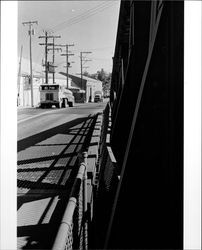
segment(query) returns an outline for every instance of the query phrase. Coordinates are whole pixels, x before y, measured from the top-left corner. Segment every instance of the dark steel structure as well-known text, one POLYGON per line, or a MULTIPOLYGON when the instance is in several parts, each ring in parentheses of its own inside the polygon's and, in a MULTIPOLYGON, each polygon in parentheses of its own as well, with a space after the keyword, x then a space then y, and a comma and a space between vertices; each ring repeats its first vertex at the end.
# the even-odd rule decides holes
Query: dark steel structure
MULTIPOLYGON (((111 113, 111 147, 117 162, 117 171, 120 178, 113 201, 113 208, 111 214, 111 227, 107 234, 108 240, 105 248, 112 249, 183 249, 183 79, 184 5, 183 1, 121 1, 120 12, 115 51, 113 59, 113 67, 110 99, 111 113)), ((104 239, 101 239, 99 247, 104 248, 104 239)), ((100 223, 110 223, 103 217, 100 223)))

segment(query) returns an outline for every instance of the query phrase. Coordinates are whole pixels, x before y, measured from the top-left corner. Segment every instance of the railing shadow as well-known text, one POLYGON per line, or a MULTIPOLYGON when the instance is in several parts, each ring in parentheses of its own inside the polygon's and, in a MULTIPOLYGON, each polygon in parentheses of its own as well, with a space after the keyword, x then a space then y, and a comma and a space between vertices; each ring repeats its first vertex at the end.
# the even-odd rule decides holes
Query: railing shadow
POLYGON ((88 135, 92 128, 92 126, 95 116, 92 117, 80 118, 29 137, 22 140, 18 141, 18 154, 21 154, 21 159, 18 158, 18 179, 17 183, 18 189, 18 196, 17 200, 18 212, 18 227, 17 231, 18 237, 18 249, 50 249, 52 245, 59 224, 68 200, 70 191, 78 169, 78 155, 86 146, 89 141, 88 135), (71 136, 71 138, 67 143, 67 144, 52 140, 51 143, 46 141, 59 136, 71 136), (30 151, 37 148, 39 155, 36 157, 30 156, 30 151), (58 147, 57 154, 51 156, 51 146, 58 147), (47 152, 45 157, 39 153, 43 154, 43 149, 47 152), (72 130, 79 132, 72 135, 72 130), (28 158, 26 158, 26 151, 29 151, 28 158), (50 155, 47 155, 47 153, 50 149, 50 155))
POLYGON ((91 118, 87 117, 84 117, 86 118, 78 118, 69 122, 63 124, 47 130, 34 135, 23 139, 18 141, 17 144, 17 152, 19 152, 42 141, 55 135, 59 133, 69 133, 69 129, 91 118))

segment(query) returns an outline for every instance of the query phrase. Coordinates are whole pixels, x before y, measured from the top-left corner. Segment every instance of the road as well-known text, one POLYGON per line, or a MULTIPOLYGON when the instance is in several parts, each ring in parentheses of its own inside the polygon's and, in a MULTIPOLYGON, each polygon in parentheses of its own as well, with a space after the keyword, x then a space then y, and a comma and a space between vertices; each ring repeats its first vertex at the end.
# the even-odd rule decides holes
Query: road
POLYGON ((77 118, 83 117, 87 117, 88 115, 92 115, 98 112, 102 112, 102 111, 106 104, 106 102, 101 103, 95 103, 79 104, 75 104, 75 107, 63 109, 59 109, 55 108, 50 109, 30 108, 18 108, 18 130, 17 137, 18 141, 22 139, 40 132, 68 122, 77 118))
POLYGON ((96 114, 103 111, 106 103, 90 103, 88 104, 79 104, 73 108, 59 109, 46 109, 46 110, 34 108, 18 109, 18 153, 17 158, 18 162, 17 171, 17 203, 18 207, 17 216, 18 249, 50 249, 54 239, 60 221, 63 214, 77 169, 77 156, 79 152, 84 150, 87 145, 88 137, 91 130, 94 120, 96 114))

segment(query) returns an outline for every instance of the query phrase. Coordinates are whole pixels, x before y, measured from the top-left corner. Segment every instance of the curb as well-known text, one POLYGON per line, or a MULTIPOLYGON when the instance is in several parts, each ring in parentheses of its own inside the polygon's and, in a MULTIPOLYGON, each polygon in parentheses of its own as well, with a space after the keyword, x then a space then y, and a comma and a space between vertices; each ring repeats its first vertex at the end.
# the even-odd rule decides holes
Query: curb
POLYGON ((97 171, 96 167, 98 162, 99 150, 99 146, 100 142, 101 132, 103 121, 103 113, 98 113, 98 116, 97 116, 94 128, 90 142, 88 150, 87 165, 87 197, 88 207, 92 207, 91 208, 89 212, 89 217, 92 221, 93 213, 93 193, 95 181, 97 173, 97 171))

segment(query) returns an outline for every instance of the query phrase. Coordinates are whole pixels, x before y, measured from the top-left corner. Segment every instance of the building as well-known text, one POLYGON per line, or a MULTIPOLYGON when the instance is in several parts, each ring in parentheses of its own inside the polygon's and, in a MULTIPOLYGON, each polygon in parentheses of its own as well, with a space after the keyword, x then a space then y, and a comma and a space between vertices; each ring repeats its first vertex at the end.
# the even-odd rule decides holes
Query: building
MULTIPOLYGON (((82 75, 82 80, 80 76, 76 76, 71 74, 69 74, 69 78, 72 79, 69 81, 69 85, 70 84, 68 88, 73 92, 75 98, 75 102, 94 102, 94 99, 95 93, 100 92, 103 96, 103 91, 102 82, 98 80, 89 77, 83 76, 82 75)), ((66 73, 62 72, 59 72, 63 75, 66 76, 66 73)))
MULTIPOLYGON (((55 72, 55 83, 60 85, 67 86, 68 84, 68 89, 72 91, 75 98, 75 102, 79 103, 90 102, 94 102, 95 93, 100 92, 103 96, 103 91, 102 82, 98 80, 84 76, 82 77, 69 74, 68 81, 67 85, 67 80, 66 73, 62 72, 55 72)), ((30 75, 29 60, 22 57, 20 76, 18 80, 18 90, 17 92, 18 106, 27 106, 27 107, 31 106, 31 92, 30 75)), ((45 75, 43 67, 39 64, 33 63, 33 105, 38 107, 40 100, 40 94, 39 89, 40 85, 45 83, 45 75)), ((48 83, 51 84, 53 83, 53 74, 48 74, 48 83)))
MULTIPOLYGON (((18 87, 17 94, 18 106, 22 106, 27 107, 31 106, 31 92, 30 75, 29 60, 24 58, 22 58, 20 75, 18 81, 18 87)), ((43 67, 39 64, 33 63, 33 104, 35 107, 39 105, 40 99, 40 94, 39 89, 40 85, 45 83, 45 75, 43 71, 43 67)), ((62 85, 67 85, 67 81, 66 76, 56 72, 55 75, 55 83, 62 85)), ((53 76, 52 74, 48 74, 48 83, 51 84, 53 83, 53 76)), ((71 80, 69 77, 68 81, 68 85, 70 85, 71 80)))

